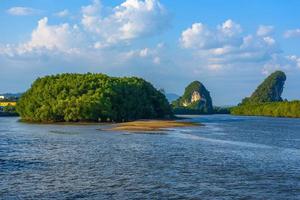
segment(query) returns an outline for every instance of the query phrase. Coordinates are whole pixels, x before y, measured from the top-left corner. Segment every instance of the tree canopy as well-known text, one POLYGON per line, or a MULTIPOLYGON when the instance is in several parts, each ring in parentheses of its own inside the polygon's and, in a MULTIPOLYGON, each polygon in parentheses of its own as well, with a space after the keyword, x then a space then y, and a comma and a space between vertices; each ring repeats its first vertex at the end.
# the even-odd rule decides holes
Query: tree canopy
POLYGON ((38 79, 32 84, 31 88, 22 95, 17 104, 17 110, 23 120, 27 121, 42 122, 60 122, 64 121, 68 122, 87 121, 113 121, 117 122, 128 121, 139 119, 162 118, 172 115, 172 110, 165 96, 157 90, 148 82, 140 78, 132 77, 118 78, 109 76, 102 74, 95 74, 90 73, 86 74, 64 74, 48 76, 38 79))
POLYGON ((300 101, 295 101, 287 102, 289 101, 285 101, 281 102, 273 102, 257 104, 249 104, 235 107, 231 109, 231 114, 238 115, 246 115, 261 116, 282 117, 288 117, 299 118, 300 116, 300 101))

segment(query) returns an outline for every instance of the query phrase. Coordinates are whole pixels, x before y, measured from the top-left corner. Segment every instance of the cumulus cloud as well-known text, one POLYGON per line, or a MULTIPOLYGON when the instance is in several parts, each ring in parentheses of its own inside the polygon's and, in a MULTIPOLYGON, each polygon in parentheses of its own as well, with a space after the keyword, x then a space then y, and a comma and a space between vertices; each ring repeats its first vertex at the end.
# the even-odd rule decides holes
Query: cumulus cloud
POLYGON ((94 0, 93 4, 83 7, 82 8, 82 18, 81 22, 85 29, 90 32, 98 35, 99 42, 98 40, 96 44, 97 48, 103 47, 107 45, 115 44, 122 41, 130 41, 139 38, 153 35, 159 33, 167 28, 168 28, 170 18, 166 10, 158 0, 128 0, 112 9, 112 10, 108 15, 104 15, 102 11, 103 7, 99 0, 94 0))
MULTIPOLYGON (((100 1, 94 0, 91 5, 81 7, 82 17, 78 25, 69 23, 51 24, 47 17, 40 19, 27 41, 15 44, 0 44, 0 56, 4 59, 9 59, 13 62, 20 59, 28 60, 28 62, 36 62, 32 58, 36 58, 37 62, 40 58, 45 61, 58 58, 57 56, 63 56, 66 61, 81 59, 83 63, 91 63, 87 65, 97 66, 101 65, 112 66, 112 65, 119 66, 131 61, 140 62, 136 60, 142 60, 146 63, 157 65, 161 64, 163 58, 161 50, 164 45, 159 43, 155 48, 145 47, 138 47, 142 45, 133 45, 137 40, 157 34, 164 30, 169 22, 169 16, 164 8, 158 0, 128 0, 121 4, 110 10, 102 5, 100 1)), ((69 14, 69 10, 64 10, 55 14, 56 16, 63 17, 69 14)))
POLYGON ((272 26, 260 25, 257 30, 257 36, 266 36, 272 34, 274 30, 274 27, 272 26))
POLYGON ((241 26, 230 19, 226 20, 220 27, 219 25, 219 29, 223 34, 223 35, 228 37, 232 37, 241 33, 242 31, 242 30, 241 26))
POLYGON ((220 70, 225 66, 232 66, 238 63, 260 62, 264 62, 270 59, 273 54, 281 52, 274 39, 271 35, 267 35, 271 33, 269 26, 267 32, 266 27, 259 27, 259 34, 255 35, 248 34, 248 35, 243 34, 241 26, 232 20, 228 19, 220 25, 215 28, 210 28, 201 23, 195 23, 189 28, 183 31, 181 35, 180 42, 181 46, 185 49, 189 49, 193 50, 194 54, 202 60, 202 62, 210 68, 216 70, 216 69, 220 70))
POLYGON ((77 25, 72 26, 67 23, 56 25, 49 25, 47 16, 38 21, 37 27, 32 31, 30 39, 28 41, 18 44, 12 44, 0 45, 0 54, 5 55, 5 54, 11 57, 14 56, 18 56, 22 55, 27 56, 24 54, 32 54, 36 53, 37 55, 45 53, 45 54, 53 52, 54 53, 60 53, 77 54, 81 50, 85 48, 82 36, 79 29, 77 25))
POLYGON ((7 10, 7 12, 8 14, 18 16, 24 16, 38 14, 42 11, 28 7, 13 7, 7 10))
POLYGON ((287 38, 300 37, 300 29, 291 29, 293 30, 288 30, 284 33, 284 37, 287 38))

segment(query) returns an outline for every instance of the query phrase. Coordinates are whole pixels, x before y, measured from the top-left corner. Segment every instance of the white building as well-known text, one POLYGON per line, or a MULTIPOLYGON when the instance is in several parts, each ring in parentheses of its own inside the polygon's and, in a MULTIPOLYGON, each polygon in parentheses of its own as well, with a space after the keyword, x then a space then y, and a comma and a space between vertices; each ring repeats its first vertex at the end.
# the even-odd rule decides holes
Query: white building
POLYGON ((1 100, 5 99, 5 96, 0 96, 0 100, 1 100))

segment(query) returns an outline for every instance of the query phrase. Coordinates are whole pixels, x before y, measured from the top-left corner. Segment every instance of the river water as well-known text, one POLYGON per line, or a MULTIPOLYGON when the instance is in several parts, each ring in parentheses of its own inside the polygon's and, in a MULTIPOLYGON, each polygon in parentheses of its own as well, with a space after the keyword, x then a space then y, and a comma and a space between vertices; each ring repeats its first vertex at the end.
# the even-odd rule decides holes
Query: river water
POLYGON ((18 122, 18 118, 0 118, 0 199, 171 199, 300 199, 300 119, 291 119, 256 117, 241 117, 226 115, 214 115, 210 116, 193 116, 192 121, 204 123, 203 127, 182 128, 174 129, 166 134, 134 134, 99 131, 100 125, 79 126, 75 125, 47 125, 27 124, 18 122))

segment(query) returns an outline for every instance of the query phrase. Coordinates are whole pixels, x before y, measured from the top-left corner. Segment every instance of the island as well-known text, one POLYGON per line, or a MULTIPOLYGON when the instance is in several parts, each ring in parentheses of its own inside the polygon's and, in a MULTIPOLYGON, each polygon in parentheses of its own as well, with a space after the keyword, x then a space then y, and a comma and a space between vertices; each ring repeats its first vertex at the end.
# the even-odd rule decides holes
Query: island
POLYGON ((86 73, 88 74, 77 74, 61 74, 48 76, 39 78, 32 84, 31 88, 24 93, 18 101, 16 108, 22 120, 28 122, 52 123, 53 122, 126 122, 141 119, 173 119, 172 109, 164 94, 154 88, 152 84, 140 78, 134 77, 112 77, 102 74, 86 73))

